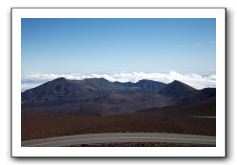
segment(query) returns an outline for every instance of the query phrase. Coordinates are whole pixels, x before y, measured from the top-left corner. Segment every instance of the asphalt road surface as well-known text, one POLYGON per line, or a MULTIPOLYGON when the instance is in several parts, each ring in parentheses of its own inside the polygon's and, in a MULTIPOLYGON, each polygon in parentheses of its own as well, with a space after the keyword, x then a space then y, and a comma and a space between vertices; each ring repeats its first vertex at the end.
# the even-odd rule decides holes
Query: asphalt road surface
POLYGON ((190 117, 197 118, 201 118, 212 119, 216 119, 216 116, 188 116, 190 117))
POLYGON ((177 143, 199 144, 203 144, 214 145, 216 144, 216 138, 217 137, 213 136, 191 135, 183 134, 160 133, 105 133, 101 134, 86 134, 82 135, 66 136, 57 137, 41 139, 22 141, 22 147, 60 147, 81 144, 103 143, 136 142, 156 142, 177 143))

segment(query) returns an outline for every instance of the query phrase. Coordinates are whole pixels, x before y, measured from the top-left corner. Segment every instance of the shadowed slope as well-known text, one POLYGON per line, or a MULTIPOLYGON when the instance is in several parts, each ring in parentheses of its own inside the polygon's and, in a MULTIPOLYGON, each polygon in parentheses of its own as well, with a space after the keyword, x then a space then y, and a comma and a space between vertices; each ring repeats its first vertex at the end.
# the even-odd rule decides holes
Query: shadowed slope
POLYGON ((157 107, 161 107, 188 104, 199 102, 208 98, 208 97, 215 96, 215 89, 210 88, 201 90, 197 90, 181 82, 177 81, 167 84, 149 80, 142 80, 136 83, 120 83, 116 82, 114 83, 102 78, 96 78, 80 80, 70 80, 63 78, 60 78, 50 81, 35 88, 26 91, 22 93, 22 115, 41 114, 73 114, 96 115, 108 115, 130 113, 142 109, 157 107))

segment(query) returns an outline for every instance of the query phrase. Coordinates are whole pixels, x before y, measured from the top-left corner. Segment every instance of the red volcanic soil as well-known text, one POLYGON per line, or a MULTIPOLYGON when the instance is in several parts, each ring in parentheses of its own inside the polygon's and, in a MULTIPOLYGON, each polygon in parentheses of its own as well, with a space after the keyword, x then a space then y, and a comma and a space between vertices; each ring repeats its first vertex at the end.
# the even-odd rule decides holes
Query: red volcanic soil
POLYGON ((207 118, 189 117, 192 116, 215 116, 216 112, 216 103, 215 98, 211 98, 200 103, 190 105, 182 106, 171 107, 161 108, 155 108, 144 110, 137 112, 129 114, 117 115, 106 116, 76 115, 49 115, 27 116, 22 116, 22 141, 26 140, 60 136, 80 134, 96 133, 117 132, 155 132, 178 133, 192 134, 209 135, 216 135, 216 118, 207 118))

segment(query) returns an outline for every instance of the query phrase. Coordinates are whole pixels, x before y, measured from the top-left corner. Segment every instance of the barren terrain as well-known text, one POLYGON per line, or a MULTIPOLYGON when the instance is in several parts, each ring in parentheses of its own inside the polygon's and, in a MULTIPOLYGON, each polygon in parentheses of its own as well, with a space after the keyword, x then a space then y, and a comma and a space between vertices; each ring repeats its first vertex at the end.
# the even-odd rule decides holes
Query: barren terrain
POLYGON ((200 103, 197 103, 189 105, 171 107, 159 108, 155 108, 143 110, 134 113, 117 115, 102 116, 98 115, 42 115, 22 116, 22 141, 26 140, 44 138, 60 136, 71 135, 94 133, 121 132, 155 132, 178 133, 193 134, 204 135, 208 135, 215 136, 216 132, 216 118, 211 118, 191 117, 194 116, 215 116, 216 112, 216 107, 215 98, 210 98, 200 103))

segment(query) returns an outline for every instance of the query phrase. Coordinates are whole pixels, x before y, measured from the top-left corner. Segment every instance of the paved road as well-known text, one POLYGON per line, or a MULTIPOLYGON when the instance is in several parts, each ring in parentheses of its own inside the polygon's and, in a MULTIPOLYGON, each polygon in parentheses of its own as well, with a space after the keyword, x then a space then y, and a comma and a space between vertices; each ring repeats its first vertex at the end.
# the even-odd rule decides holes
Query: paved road
POLYGON ((180 143, 201 144, 206 144, 215 145, 216 143, 216 137, 214 136, 189 135, 183 134, 179 134, 159 133, 106 133, 102 134, 88 134, 82 135, 66 136, 49 138, 33 140, 23 141, 22 144, 23 147, 54 147, 67 146, 79 144, 101 143, 125 142, 155 142, 180 143))
POLYGON ((212 119, 216 119, 216 116, 190 116, 188 117, 199 118, 203 118, 212 119))

